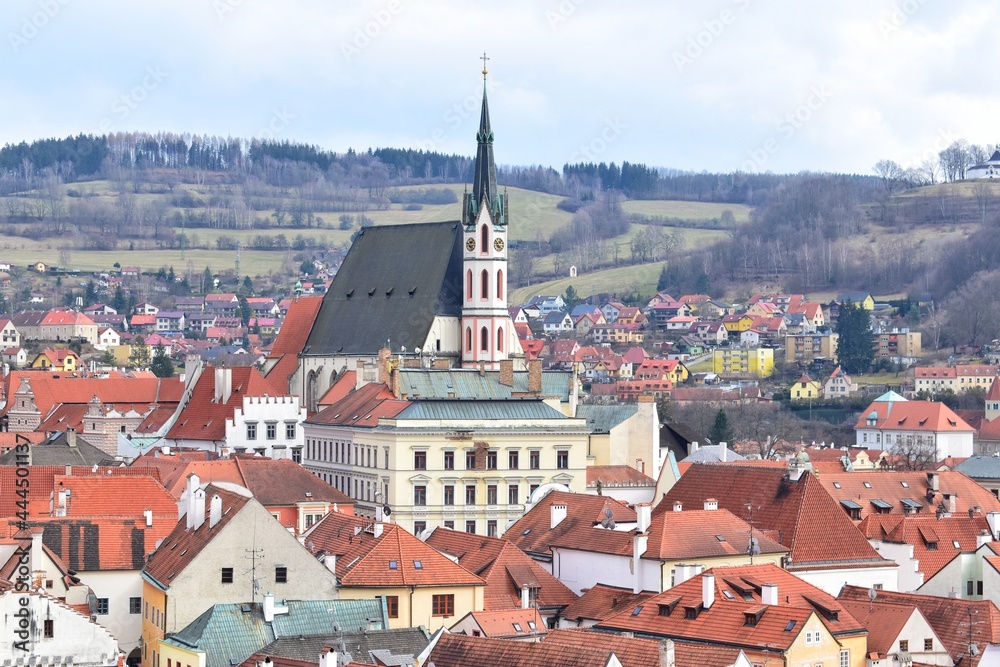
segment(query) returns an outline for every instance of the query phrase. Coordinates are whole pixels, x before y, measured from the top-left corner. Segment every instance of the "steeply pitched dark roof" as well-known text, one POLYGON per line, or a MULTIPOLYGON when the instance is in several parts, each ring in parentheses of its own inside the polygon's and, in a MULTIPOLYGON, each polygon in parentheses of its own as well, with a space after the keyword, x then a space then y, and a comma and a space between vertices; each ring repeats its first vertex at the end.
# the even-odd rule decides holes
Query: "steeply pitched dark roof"
POLYGON ((262 655, 315 661, 324 646, 339 647, 339 640, 342 639, 350 660, 367 662, 372 660, 372 652, 387 652, 393 656, 413 656, 420 652, 427 643, 429 636, 423 627, 380 630, 371 630, 364 632, 344 632, 339 635, 328 634, 278 638, 259 651, 262 655))
POLYGON ((462 288, 462 237, 459 222, 436 222, 430 223, 379 226, 363 229, 354 242, 323 301, 303 351, 303 356, 330 356, 338 354, 374 354, 388 342, 394 351, 405 345, 410 350, 424 344, 435 316, 460 316, 462 288))
MULTIPOLYGON (((63 466, 68 465, 81 466, 106 465, 113 457, 86 441, 83 437, 77 436, 75 446, 70 446, 65 432, 55 434, 45 441, 31 447, 31 465, 42 465, 63 466)), ((16 452, 12 449, 0 457, 0 465, 17 466, 16 452)))

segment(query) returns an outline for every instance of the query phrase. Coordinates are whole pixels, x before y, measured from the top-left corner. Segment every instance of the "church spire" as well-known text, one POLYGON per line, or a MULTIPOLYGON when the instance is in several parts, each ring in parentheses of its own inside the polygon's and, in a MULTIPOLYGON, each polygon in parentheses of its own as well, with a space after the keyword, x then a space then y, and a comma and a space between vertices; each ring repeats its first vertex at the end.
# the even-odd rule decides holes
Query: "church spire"
POLYGON ((488 105, 486 77, 488 73, 485 62, 489 59, 484 52, 481 58, 484 64, 482 72, 484 79, 484 89, 479 130, 476 135, 477 149, 473 180, 473 189, 471 196, 467 194, 463 214, 463 222, 468 226, 474 224, 481 207, 487 212, 495 225, 506 225, 505 197, 498 193, 493 147, 494 136, 491 128, 488 105))

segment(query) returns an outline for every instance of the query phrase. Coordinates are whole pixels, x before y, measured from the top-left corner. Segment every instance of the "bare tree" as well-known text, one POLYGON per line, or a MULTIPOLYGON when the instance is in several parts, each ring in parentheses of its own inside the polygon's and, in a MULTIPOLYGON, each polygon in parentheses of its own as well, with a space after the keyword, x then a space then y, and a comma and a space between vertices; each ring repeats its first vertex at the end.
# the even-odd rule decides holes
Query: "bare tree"
POLYGON ((971 189, 972 195, 975 201, 980 214, 980 222, 985 225, 989 208, 994 196, 992 185, 988 181, 980 180, 975 183, 971 189))
POLYGON ((894 457, 896 469, 904 471, 919 471, 933 468, 937 461, 937 452, 931 436, 926 439, 922 436, 918 437, 910 435, 904 438, 903 442, 895 444, 889 449, 894 457))
POLYGON ((873 169, 881 181, 882 186, 886 193, 890 194, 899 187, 900 183, 904 176, 904 171, 900 165, 894 161, 890 160, 881 160, 874 165, 873 169))

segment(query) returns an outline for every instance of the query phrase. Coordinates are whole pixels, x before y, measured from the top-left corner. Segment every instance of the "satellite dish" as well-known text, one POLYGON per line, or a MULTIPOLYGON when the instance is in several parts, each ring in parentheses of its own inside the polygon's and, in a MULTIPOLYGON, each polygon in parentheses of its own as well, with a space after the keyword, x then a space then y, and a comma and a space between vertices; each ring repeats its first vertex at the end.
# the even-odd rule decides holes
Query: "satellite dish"
POLYGON ((974 656, 978 655, 979 651, 978 647, 974 643, 970 643, 969 648, 968 648, 970 656, 974 656))
POLYGON ((605 517, 609 519, 612 518, 613 514, 612 509, 611 511, 610 507, 606 507, 603 512, 605 517))
POLYGON ((392 511, 390 507, 387 504, 383 506, 383 512, 385 516, 387 516, 391 515, 392 511))
POLYGON ((751 555, 760 555, 761 551, 758 538, 752 537, 750 540, 748 547, 748 553, 751 555))
POLYGON ((869 600, 873 601, 876 599, 878 594, 876 589, 873 587, 869 589, 868 594, 869 600))
POLYGON ((418 346, 414 348, 414 354, 419 355, 421 354, 421 348, 418 346))

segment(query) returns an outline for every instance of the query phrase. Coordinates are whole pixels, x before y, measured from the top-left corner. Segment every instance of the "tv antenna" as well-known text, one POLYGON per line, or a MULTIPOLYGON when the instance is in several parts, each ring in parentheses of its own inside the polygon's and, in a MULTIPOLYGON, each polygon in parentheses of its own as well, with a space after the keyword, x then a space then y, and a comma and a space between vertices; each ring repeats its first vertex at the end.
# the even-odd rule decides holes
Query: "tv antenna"
POLYGON ((747 552, 750 560, 750 564, 753 565, 753 556, 761 554, 759 539, 754 536, 754 527, 755 523, 753 517, 754 508, 752 503, 746 503, 746 507, 748 512, 748 518, 747 522, 750 528, 747 552))
POLYGON ((878 594, 876 589, 873 585, 868 592, 868 596, 870 603, 870 612, 874 611, 873 610, 873 604, 876 599, 878 594))
POLYGON ((244 572, 244 574, 250 573, 252 584, 252 597, 251 602, 254 603, 257 595, 260 593, 260 583, 256 576, 256 562, 264 558, 264 549, 256 549, 256 543, 255 539, 256 531, 256 524, 255 522, 253 533, 252 548, 243 549, 245 550, 244 558, 250 560, 251 564, 250 569, 244 572))
POLYGON ((616 528, 616 524, 612 517, 613 517, 613 513, 610 507, 606 507, 603 511, 604 517, 602 520, 600 525, 604 528, 609 530, 613 530, 616 528))

